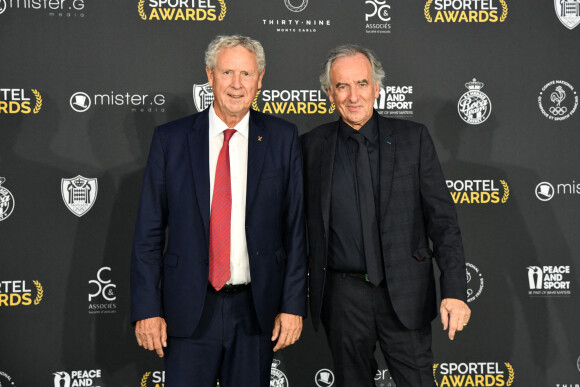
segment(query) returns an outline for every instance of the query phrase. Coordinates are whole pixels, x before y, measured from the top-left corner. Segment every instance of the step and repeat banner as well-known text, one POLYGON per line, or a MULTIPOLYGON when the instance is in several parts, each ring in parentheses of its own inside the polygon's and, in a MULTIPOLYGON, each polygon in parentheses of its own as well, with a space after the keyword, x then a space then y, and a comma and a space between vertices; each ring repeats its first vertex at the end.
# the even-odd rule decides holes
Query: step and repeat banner
MULTIPOLYGON (((129 260, 141 182, 154 126, 206 109, 212 98, 204 68, 204 50, 215 35, 239 33, 262 41, 267 55, 266 76, 251 108, 295 122, 302 134, 339 116, 321 89, 317 78, 328 50, 342 43, 355 43, 374 49, 388 73, 375 107, 381 115, 425 122, 433 136, 462 228, 467 260, 468 301, 474 315, 468 327, 451 343, 438 320, 434 321, 434 379, 438 386, 507 386, 580 387, 580 250, 576 245, 580 231, 580 113, 578 109, 580 73, 580 0, 350 0, 281 0, 259 1, 209 0, 0 0, 0 305, 0 386, 25 386, 164 387, 163 360, 137 346, 130 320, 129 260)), ((328 387, 334 384, 332 363, 323 332, 314 332, 308 319, 301 342, 277 354, 272 365, 271 387, 328 387)), ((380 355, 376 386, 395 386, 380 355)))

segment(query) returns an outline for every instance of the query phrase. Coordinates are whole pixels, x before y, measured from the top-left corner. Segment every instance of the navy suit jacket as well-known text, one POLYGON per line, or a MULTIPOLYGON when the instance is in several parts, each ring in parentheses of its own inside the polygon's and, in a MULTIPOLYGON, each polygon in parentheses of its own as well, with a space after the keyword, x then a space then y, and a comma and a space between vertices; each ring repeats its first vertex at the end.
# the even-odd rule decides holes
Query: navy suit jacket
MULTIPOLYGON (((435 281, 432 257, 436 259, 441 272, 440 281, 442 298, 456 298, 466 301, 466 272, 463 248, 454 205, 446 185, 432 140, 425 126, 409 121, 379 117, 380 219, 380 236, 387 288, 394 308, 401 322, 409 329, 416 329, 429 323, 437 314, 435 281)), ((305 189, 310 269, 310 303, 314 326, 318 328, 321 313, 327 261, 331 192, 334 162, 339 123, 333 122, 318 127, 302 136, 302 144, 304 159, 305 189)))
MULTIPOLYGON (((165 317, 169 335, 183 337, 192 335, 201 317, 208 284, 210 200, 209 137, 208 109, 202 112, 157 127, 154 133, 144 178, 132 253, 131 276, 132 322, 158 316, 165 317)), ((302 156, 296 126, 275 117, 251 111, 249 126, 246 214, 246 236, 249 255, 252 295, 261 330, 268 333, 273 327, 275 316, 281 312, 304 316, 306 312, 306 291, 307 275, 303 202, 302 156)))

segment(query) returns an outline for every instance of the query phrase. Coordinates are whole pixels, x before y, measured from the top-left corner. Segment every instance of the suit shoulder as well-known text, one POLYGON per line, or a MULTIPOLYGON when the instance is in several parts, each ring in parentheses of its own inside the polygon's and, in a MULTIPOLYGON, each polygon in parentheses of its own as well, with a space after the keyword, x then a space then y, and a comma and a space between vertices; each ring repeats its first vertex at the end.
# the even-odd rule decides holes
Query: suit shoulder
POLYGON ((414 121, 395 118, 385 117, 380 116, 380 120, 387 123, 393 130, 400 131, 418 131, 420 132, 427 129, 425 125, 414 121))
POLYGON ((185 133, 187 129, 191 128, 202 113, 197 113, 171 121, 167 123, 158 126, 156 129, 161 135, 175 135, 181 133, 185 133))
POLYGON ((316 127, 305 133, 301 135, 303 141, 308 142, 306 141, 311 141, 316 139, 325 137, 329 130, 331 130, 338 123, 335 121, 327 123, 326 123, 316 127))

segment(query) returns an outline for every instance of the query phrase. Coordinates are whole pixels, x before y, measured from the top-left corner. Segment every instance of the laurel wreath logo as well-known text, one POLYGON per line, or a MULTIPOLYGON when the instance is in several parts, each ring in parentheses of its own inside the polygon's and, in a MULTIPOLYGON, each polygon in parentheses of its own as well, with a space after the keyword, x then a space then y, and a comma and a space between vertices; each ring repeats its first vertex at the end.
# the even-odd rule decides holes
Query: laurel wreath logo
POLYGON ((147 20, 146 13, 145 15, 144 8, 144 4, 145 0, 140 0, 138 4, 138 12, 140 16, 143 20, 147 20))
POLYGON ((433 0, 428 0, 424 8, 424 13, 426 20, 430 23, 432 22, 432 18, 430 14, 430 7, 433 0))
POLYGON ((35 285, 37 290, 37 294, 35 299, 34 301, 34 305, 38 305, 42 299, 43 297, 43 290, 42 286, 39 281, 33 280, 34 285, 35 285))
POLYGON ((439 363, 435 363, 433 366, 433 375, 436 386, 439 386, 437 381, 436 378, 436 370, 439 365, 439 363))
POLYGON ((335 111, 336 107, 334 103, 332 103, 329 109, 329 114, 331 114, 335 111))
POLYGON ((504 22, 507 16, 508 12, 508 8, 505 0, 500 0, 500 1, 502 8, 502 14, 500 18, 500 22, 504 22))
POLYGON ((511 364, 506 362, 505 364, 509 372, 509 375, 508 380, 506 384, 507 386, 511 386, 513 382, 515 377, 515 373, 511 364))
POLYGON ((140 386, 142 387, 146 387, 146 383, 149 376, 150 376, 151 372, 147 372, 143 375, 140 386))
POLYGON ((252 103, 252 109, 259 112, 260 110, 258 106, 257 101, 258 97, 261 92, 261 90, 258 90, 254 99, 252 103))
POLYGON ((506 181, 504 180, 500 180, 500 182, 503 187, 504 191, 503 196, 501 200, 502 203, 504 203, 508 200, 509 194, 509 187, 506 181))
POLYGON ((35 95, 36 101, 35 107, 33 111, 34 114, 37 114, 40 110, 42 106, 42 98, 40 93, 35 89, 31 89, 32 93, 35 95))
POLYGON ((227 8, 224 0, 218 0, 220 4, 221 10, 219 15, 218 18, 219 21, 222 21, 225 17, 227 10, 227 8))

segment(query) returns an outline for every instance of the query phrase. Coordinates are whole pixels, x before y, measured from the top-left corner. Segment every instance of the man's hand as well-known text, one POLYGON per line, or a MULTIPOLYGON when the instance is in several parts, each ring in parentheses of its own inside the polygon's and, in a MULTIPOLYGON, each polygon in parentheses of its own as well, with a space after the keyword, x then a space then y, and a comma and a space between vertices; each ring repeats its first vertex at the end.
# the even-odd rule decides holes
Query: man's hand
POLYGON ((160 358, 164 356, 163 347, 167 347, 167 333, 165 320, 160 317, 154 317, 138 321, 137 320, 135 331, 138 344, 144 348, 150 350, 155 350, 160 358))
POLYGON ((443 329, 445 330, 449 329, 448 335, 450 340, 453 340, 457 331, 462 331, 467 324, 470 318, 471 312, 466 303, 458 299, 447 298, 442 300, 440 309, 441 321, 443 325, 443 329))
POLYGON ((279 313, 276 317, 271 340, 274 341, 278 340, 273 350, 275 352, 280 349, 284 348, 295 343, 300 337, 303 325, 302 316, 283 313, 279 313))

